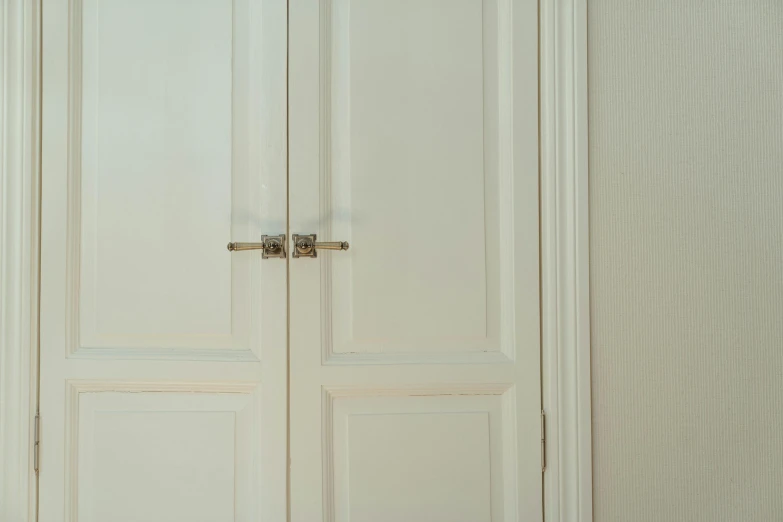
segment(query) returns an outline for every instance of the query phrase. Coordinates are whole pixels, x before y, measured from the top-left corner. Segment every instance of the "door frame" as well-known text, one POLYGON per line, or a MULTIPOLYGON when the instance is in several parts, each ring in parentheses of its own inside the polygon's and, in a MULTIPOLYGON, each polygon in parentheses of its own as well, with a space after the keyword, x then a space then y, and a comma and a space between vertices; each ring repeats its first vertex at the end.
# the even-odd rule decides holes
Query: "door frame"
POLYGON ((542 381, 543 405, 546 416, 546 470, 544 476, 544 505, 546 522, 592 522, 592 446, 589 269, 588 122, 587 0, 539 0, 540 65, 541 221, 542 353, 542 381))
POLYGON ((0 339, 0 466, 0 520, 31 522, 36 519, 37 501, 37 478, 34 468, 34 428, 38 397, 38 319, 39 204, 40 198, 39 157, 40 44, 40 0, 0 0, 0 22, 4 36, 0 41, 3 68, 0 72, 0 136, 2 151, 0 186, 0 339))
MULTIPOLYGON (((588 181, 587 91, 587 0, 539 0, 540 76, 542 372, 543 408, 546 414, 546 470, 543 476, 545 522, 592 522, 592 488, 590 370, 588 181)), ((0 87, 1 145, 3 150, 0 205, 0 298, 2 305, 0 320, 0 445, 0 519, 16 522, 34 522, 37 514, 37 478, 34 468, 34 427, 38 401, 38 305, 40 154, 40 0, 0 0, 0 19, 5 37, 0 43, 4 66, 0 87)))

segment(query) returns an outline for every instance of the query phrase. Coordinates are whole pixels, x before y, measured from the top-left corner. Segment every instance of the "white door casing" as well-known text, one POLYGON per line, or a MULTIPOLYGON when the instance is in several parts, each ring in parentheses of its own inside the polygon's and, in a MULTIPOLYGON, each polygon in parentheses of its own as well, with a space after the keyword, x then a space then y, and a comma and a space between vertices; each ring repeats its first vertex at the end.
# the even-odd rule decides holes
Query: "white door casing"
POLYGON ((286 2, 282 0, 202 0, 184 5, 176 0, 43 0, 43 59, 41 337, 41 422, 40 522, 286 520, 287 386, 287 269, 284 259, 261 260, 261 251, 227 253, 228 241, 258 241, 261 235, 286 232, 286 2))
POLYGON ((350 250, 290 260, 290 385, 291 521, 497 521, 542 520, 539 300, 537 2, 529 0, 299 0, 289 5, 289 231, 299 234, 317 233, 319 240, 350 242, 350 250))

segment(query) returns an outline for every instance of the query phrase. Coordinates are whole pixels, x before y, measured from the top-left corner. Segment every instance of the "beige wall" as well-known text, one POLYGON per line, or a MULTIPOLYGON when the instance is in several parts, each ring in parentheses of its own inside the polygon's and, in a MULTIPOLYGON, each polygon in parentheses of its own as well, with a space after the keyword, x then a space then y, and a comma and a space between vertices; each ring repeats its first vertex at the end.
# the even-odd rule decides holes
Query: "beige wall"
POLYGON ((590 199, 594 464, 595 522, 783 521, 783 0, 588 0, 590 137, 590 199))

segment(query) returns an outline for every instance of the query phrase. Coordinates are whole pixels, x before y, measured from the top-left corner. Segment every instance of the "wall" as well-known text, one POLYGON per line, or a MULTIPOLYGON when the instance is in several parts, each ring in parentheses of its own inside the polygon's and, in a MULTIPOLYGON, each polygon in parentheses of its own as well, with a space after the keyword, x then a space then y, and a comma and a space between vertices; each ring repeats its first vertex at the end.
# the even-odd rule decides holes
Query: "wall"
POLYGON ((591 285, 594 460, 594 509, 596 522, 694 521, 783 521, 783 3, 779 0, 589 0, 588 5, 589 60, 591 285))

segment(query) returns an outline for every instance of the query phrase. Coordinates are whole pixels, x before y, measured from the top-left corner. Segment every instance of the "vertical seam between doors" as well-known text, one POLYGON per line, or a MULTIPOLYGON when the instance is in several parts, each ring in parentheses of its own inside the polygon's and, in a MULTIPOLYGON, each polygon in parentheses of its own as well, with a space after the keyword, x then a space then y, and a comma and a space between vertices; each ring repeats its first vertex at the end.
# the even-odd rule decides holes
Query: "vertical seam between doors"
MULTIPOLYGON (((290 279, 291 275, 290 264, 291 257, 290 253, 285 257, 286 265, 286 518, 287 522, 291 522, 291 393, 291 304, 290 279)), ((286 0, 286 66, 285 70, 286 118, 286 227, 286 242, 290 241, 291 236, 290 225, 290 97, 289 93, 290 61, 290 1, 286 0)))
MULTIPOLYGON (((36 160, 35 170, 32 175, 37 184, 34 197, 37 198, 37 220, 36 271, 35 275, 37 279, 36 284, 35 325, 35 388, 36 392, 35 401, 35 414, 40 416, 41 400, 41 300, 42 202, 42 167, 43 149, 42 145, 43 109, 43 1, 39 0, 33 3, 33 8, 38 12, 33 14, 37 34, 34 39, 33 59, 37 61, 35 69, 37 73, 36 84, 36 121, 37 128, 34 133, 36 150, 35 152, 36 160)), ((39 470, 35 472, 34 499, 33 503, 34 508, 33 521, 38 522, 40 495, 39 491, 40 477, 40 446, 39 449, 38 466, 39 470)))

